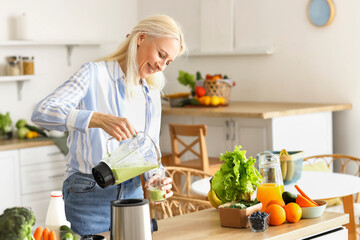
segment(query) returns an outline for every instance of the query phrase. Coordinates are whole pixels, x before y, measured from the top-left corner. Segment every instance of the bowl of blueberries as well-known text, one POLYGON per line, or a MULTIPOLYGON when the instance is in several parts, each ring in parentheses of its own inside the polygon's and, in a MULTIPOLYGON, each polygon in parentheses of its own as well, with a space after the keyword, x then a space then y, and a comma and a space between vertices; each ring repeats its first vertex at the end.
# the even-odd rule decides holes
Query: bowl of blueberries
POLYGON ((269 217, 270 215, 264 212, 257 211, 253 213, 248 217, 248 219, 249 225, 252 232, 263 232, 267 230, 269 223, 269 217))

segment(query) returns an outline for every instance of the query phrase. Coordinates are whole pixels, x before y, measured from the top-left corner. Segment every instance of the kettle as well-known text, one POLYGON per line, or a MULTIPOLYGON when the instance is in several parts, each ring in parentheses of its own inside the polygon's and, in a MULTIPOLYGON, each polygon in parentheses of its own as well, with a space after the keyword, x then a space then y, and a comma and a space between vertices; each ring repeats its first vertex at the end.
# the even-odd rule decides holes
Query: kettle
POLYGON ((120 142, 120 145, 110 154, 109 146, 111 138, 109 140, 107 144, 107 155, 101 160, 99 164, 92 169, 92 173, 96 182, 100 187, 105 188, 111 185, 115 185, 142 174, 143 173, 155 168, 159 168, 161 164, 161 159, 159 150, 153 140, 144 132, 139 132, 138 134, 134 134, 131 138, 120 142))
POLYGON ((116 200, 111 202, 111 214, 110 237, 111 240, 152 240, 152 232, 158 230, 157 223, 155 219, 150 219, 150 215, 149 202, 147 199, 124 199, 120 200, 116 200))

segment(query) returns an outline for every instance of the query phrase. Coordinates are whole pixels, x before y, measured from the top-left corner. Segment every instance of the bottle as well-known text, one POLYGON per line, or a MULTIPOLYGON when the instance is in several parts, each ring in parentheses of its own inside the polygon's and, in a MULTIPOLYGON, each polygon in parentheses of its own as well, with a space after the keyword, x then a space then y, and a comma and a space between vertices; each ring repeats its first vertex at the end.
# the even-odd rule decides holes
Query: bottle
POLYGON ((56 235, 57 235, 57 239, 60 239, 60 227, 63 225, 70 227, 70 223, 66 219, 65 213, 65 209, 62 192, 60 191, 52 191, 51 193, 51 197, 47 212, 46 218, 45 225, 51 232, 51 230, 55 231, 56 235))
POLYGON ((28 58, 30 57, 23 57, 22 60, 22 66, 23 74, 26 75, 33 75, 34 73, 34 57, 28 58))
POLYGON ((263 204, 262 211, 266 211, 265 210, 269 201, 273 200, 277 200, 282 201, 282 194, 284 191, 284 187, 281 170, 279 157, 275 155, 270 152, 263 152, 258 155, 259 171, 262 178, 262 182, 257 189, 257 199, 263 204))

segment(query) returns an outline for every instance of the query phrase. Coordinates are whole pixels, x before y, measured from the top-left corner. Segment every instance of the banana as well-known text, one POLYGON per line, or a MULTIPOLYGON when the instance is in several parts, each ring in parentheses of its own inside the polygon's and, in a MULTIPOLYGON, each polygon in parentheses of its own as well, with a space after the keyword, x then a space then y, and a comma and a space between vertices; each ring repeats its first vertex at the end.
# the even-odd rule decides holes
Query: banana
POLYGON ((210 180, 210 189, 208 193, 208 199, 212 206, 216 208, 222 204, 221 200, 220 200, 216 194, 216 193, 212 188, 212 177, 210 180))
POLYGON ((288 173, 288 164, 286 160, 282 160, 281 157, 283 156, 287 156, 289 155, 286 150, 287 149, 282 149, 279 154, 280 157, 281 169, 283 180, 285 181, 286 178, 288 173))
MULTIPOLYGON (((289 161, 282 161, 281 164, 281 168, 284 182, 285 181, 291 181, 294 175, 294 162, 290 160, 289 161), (286 167, 286 173, 285 175, 282 169, 286 167), (287 165, 285 166, 283 166, 283 162, 287 165)), ((282 149, 279 155, 280 156, 289 156, 288 152, 284 149, 282 149)))
POLYGON ((217 196, 214 190, 210 189, 208 193, 208 199, 212 206, 216 208, 221 205, 221 201, 217 196))

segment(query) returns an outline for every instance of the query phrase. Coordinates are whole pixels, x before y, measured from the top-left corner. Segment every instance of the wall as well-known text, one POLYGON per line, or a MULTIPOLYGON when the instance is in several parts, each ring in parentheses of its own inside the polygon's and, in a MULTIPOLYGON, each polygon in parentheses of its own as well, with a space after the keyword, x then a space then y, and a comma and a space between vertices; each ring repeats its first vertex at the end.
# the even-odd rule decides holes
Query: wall
MULTIPOLYGON (((168 80, 165 92, 170 93, 178 91, 189 90, 177 83, 178 70, 182 69, 194 73, 199 70, 204 74, 225 73, 238 83, 232 91, 231 100, 250 101, 307 102, 332 103, 353 103, 353 109, 347 111, 334 113, 334 152, 354 155, 360 157, 360 149, 357 145, 360 140, 360 131, 358 125, 360 114, 358 106, 360 102, 360 95, 358 95, 360 70, 358 64, 360 55, 359 46, 360 29, 359 25, 360 21, 356 10, 360 8, 360 2, 355 0, 341 1, 336 1, 336 14, 333 22, 330 26, 323 28, 313 26, 306 17, 306 8, 308 1, 282 0, 263 1, 259 0, 234 0, 235 15, 237 15, 235 25, 235 45, 240 46, 259 46, 271 43, 275 45, 275 53, 270 56, 185 57, 179 58, 166 69, 164 73, 168 80)), ((199 49, 199 28, 200 1, 196 0, 170 1, 164 0, 138 0, 138 18, 157 13, 169 14, 182 24, 187 42, 191 49, 199 49)), ((214 18, 220 16, 208 16, 214 18)))
POLYGON ((108 54, 115 50, 119 42, 124 39, 126 35, 136 23, 137 2, 122 0, 79 0, 75 1, 69 0, 57 1, 35 0, 30 1, 22 0, 0 0, 0 41, 12 40, 14 35, 13 18, 25 11, 28 16, 28 22, 29 38, 34 40, 51 41, 67 40, 72 41, 85 41, 107 43, 98 47, 92 47, 82 46, 74 48, 71 59, 73 65, 67 66, 66 50, 64 46, 53 47, 49 46, 14 47, 0 47, 0 75, 5 74, 5 57, 12 55, 35 56, 35 79, 24 84, 22 94, 22 101, 18 101, 16 93, 16 84, 12 82, 6 82, 0 83, 0 112, 4 113, 9 110, 14 123, 21 117, 29 120, 33 109, 36 103, 47 95, 59 85, 66 80, 84 63, 108 54))

